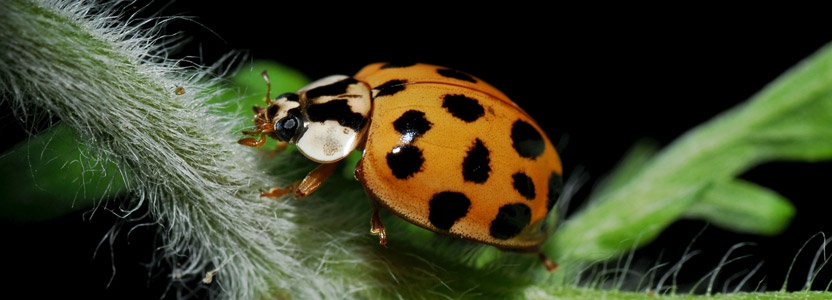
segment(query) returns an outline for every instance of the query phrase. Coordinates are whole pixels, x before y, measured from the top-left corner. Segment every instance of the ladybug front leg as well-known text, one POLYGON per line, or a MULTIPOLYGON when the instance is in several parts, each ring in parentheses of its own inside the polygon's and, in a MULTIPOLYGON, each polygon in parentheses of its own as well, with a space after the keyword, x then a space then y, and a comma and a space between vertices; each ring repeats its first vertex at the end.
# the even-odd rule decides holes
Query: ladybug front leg
MULTIPOLYGON (((266 136, 265 134, 261 134, 259 138, 255 139, 256 138, 245 138, 238 140, 238 143, 249 147, 258 148, 262 147, 265 144, 266 140, 266 136)), ((244 131, 243 133, 247 135, 255 135, 260 133, 256 131, 255 131, 244 131)))
POLYGON ((333 173, 338 163, 330 163, 328 164, 321 164, 313 170, 303 179, 294 183, 287 187, 283 188, 273 188, 266 192, 261 192, 261 197, 277 198, 285 195, 294 192, 295 198, 303 198, 310 194, 319 188, 324 181, 333 173))

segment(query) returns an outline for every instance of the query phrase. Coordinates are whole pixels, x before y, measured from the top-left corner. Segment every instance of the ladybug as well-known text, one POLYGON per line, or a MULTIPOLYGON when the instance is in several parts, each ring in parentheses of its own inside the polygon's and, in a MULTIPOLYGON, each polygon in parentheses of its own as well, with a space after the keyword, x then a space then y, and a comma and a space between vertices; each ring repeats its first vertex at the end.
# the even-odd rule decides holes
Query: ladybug
POLYGON ((496 88, 464 72, 427 64, 407 64, 375 63, 365 67, 354 76, 334 75, 313 82, 294 93, 285 93, 270 101, 270 83, 266 71, 262 74, 268 85, 266 107, 254 106, 255 130, 242 132, 250 137, 239 140, 239 144, 260 148, 269 136, 278 140, 278 152, 293 143, 306 158, 321 164, 303 179, 287 187, 271 189, 260 196, 277 198, 293 192, 298 199, 315 191, 334 170, 337 163, 355 150, 362 150, 363 154, 355 169, 355 176, 361 183, 372 202, 371 233, 379 236, 380 244, 385 245, 387 234, 380 218, 379 207, 383 207, 406 221, 432 231, 493 246, 505 250, 538 254, 545 267, 553 272, 558 266, 539 251, 550 230, 547 220, 562 190, 562 166, 555 148, 537 123, 522 109, 496 88))

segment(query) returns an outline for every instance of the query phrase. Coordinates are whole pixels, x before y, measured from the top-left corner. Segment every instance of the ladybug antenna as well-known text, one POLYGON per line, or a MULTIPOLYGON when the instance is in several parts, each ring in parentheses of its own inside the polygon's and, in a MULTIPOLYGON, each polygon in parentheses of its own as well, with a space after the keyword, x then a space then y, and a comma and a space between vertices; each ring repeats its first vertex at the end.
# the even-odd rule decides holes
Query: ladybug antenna
POLYGON ((271 83, 268 75, 266 70, 261 71, 261 75, 266 83, 267 85, 267 91, 265 100, 267 105, 270 104, 271 96, 270 98, 271 87, 271 83))

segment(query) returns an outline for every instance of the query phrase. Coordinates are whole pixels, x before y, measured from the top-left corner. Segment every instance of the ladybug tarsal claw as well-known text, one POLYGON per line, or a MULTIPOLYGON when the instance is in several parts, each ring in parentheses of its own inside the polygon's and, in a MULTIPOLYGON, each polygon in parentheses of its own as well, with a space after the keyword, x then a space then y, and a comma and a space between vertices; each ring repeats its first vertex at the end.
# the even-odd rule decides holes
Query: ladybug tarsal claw
POLYGON ((539 254, 539 258, 541 261, 542 265, 546 268, 548 272, 552 273, 558 269, 558 265, 553 261, 549 259, 546 255, 541 252, 539 254))
POLYGON ((371 221, 371 228, 370 230, 371 234, 378 235, 379 237, 379 244, 385 246, 386 246, 387 242, 386 230, 380 218, 380 214, 379 209, 375 207, 372 214, 371 221))

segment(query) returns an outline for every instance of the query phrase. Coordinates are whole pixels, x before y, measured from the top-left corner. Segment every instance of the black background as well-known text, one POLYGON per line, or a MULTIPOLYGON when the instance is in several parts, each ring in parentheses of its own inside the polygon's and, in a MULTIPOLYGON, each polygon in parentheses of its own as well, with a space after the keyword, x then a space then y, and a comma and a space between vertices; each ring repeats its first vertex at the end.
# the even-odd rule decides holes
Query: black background
MULTIPOLYGON (((749 98, 776 77, 832 39, 832 31, 810 16, 785 22, 793 15, 783 10, 763 14, 745 11, 715 13, 712 9, 637 7, 487 7, 456 9, 441 6, 379 7, 326 7, 322 4, 299 7, 294 3, 240 1, 209 5, 199 1, 180 1, 169 5, 164 3, 138 4, 125 10, 144 17, 161 10, 163 15, 192 16, 169 23, 165 33, 183 32, 193 39, 174 56, 192 56, 209 64, 230 51, 243 51, 248 59, 272 59, 302 71, 313 79, 332 74, 352 74, 368 63, 380 61, 420 61, 463 70, 498 87, 534 117, 554 141, 563 141, 562 157, 567 177, 579 166, 592 178, 577 196, 575 207, 597 179, 609 171, 634 142, 646 136, 665 146, 688 129, 749 98)), ((93 251, 117 218, 102 212, 90 220, 82 211, 50 221, 31 223, 0 221, 6 258, 13 262, 3 272, 16 278, 3 284, 5 292, 52 293, 90 298, 157 298, 165 292, 167 271, 158 267, 148 270, 154 247, 154 227, 144 227, 117 235, 112 251, 106 240, 94 258, 93 251)), ((766 290, 778 290, 788 267, 801 245, 817 232, 831 230, 826 203, 831 199, 826 190, 831 163, 775 163, 759 165, 741 177, 771 188, 793 201, 798 213, 788 231, 774 238, 730 233, 697 221, 680 221, 669 228, 656 242, 637 253, 637 261, 648 261, 663 251, 663 261, 675 263, 700 230, 702 234, 692 248, 704 251, 686 266, 681 279, 691 283, 708 273, 731 246, 741 242, 757 243, 738 252, 749 255, 728 272, 739 272, 765 262, 751 288, 763 277, 766 290)), ((811 257, 820 243, 814 239, 798 262, 788 286, 790 290, 800 289, 811 257)), ((830 277, 826 271, 815 288, 823 288, 830 277)), ((19 129, 6 118, 4 128, 19 129)))

